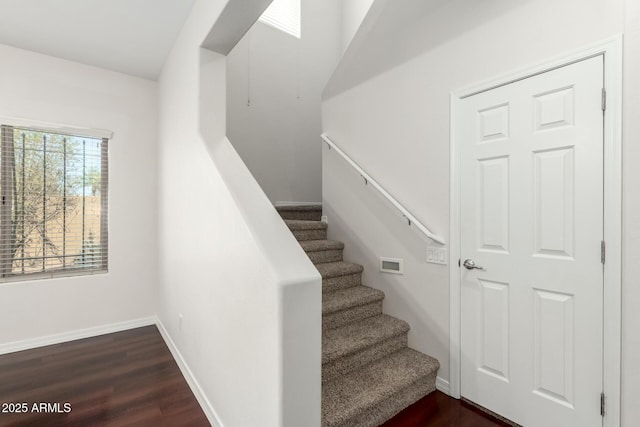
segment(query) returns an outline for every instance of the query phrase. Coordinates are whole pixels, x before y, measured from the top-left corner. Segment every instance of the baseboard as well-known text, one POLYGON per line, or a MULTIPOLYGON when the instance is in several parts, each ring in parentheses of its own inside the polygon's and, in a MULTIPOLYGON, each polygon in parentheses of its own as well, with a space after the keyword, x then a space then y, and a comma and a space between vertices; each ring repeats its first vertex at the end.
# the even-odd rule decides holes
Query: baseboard
POLYGON ((77 330, 30 339, 12 342, 4 344, 0 344, 0 355, 56 344, 118 332, 145 326, 156 325, 161 335, 194 395, 202 408, 209 421, 213 427, 224 427, 203 391, 166 330, 157 316, 153 316, 121 322, 101 326, 77 330))
POLYGON ((311 206, 322 205, 322 202, 302 202, 282 201, 276 201, 274 204, 275 207, 286 206, 311 206))
POLYGON ((56 344, 122 331, 156 324, 157 319, 154 315, 153 317, 142 318, 95 327, 71 331, 52 335, 0 344, 0 355, 56 344))
POLYGON ((436 389, 448 395, 450 394, 450 386, 449 381, 446 380, 440 377, 436 377, 436 389))
POLYGON ((201 388, 198 382, 184 359, 172 340, 168 332, 164 327, 159 318, 156 318, 156 325, 159 331, 189 386, 209 421, 213 427, 224 427, 212 405, 201 388))

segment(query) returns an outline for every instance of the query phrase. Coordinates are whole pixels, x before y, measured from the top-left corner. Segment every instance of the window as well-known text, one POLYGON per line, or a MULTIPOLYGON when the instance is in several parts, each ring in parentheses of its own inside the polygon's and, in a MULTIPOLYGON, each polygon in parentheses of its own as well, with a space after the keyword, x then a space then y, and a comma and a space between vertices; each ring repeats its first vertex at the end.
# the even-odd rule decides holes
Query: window
POLYGON ((0 281, 24 278, 49 277, 91 273, 108 270, 108 226, 107 222, 108 174, 107 138, 81 136, 19 126, 1 125, 0 178, 0 281))
POLYGON ((259 19, 259 21, 263 22, 298 38, 301 36, 301 23, 300 0, 274 0, 259 19))

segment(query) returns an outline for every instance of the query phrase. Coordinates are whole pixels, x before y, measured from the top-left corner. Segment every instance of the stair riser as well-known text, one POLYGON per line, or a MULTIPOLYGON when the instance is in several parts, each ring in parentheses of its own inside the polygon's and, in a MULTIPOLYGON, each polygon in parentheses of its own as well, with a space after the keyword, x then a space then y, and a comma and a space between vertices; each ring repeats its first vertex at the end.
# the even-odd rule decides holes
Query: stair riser
POLYGON ((298 241, 315 240, 327 240, 327 233, 326 229, 307 229, 305 230, 291 230, 294 236, 298 241))
POLYGON ((323 383, 331 380, 335 378, 349 373, 367 364, 378 360, 404 348, 408 346, 407 332, 397 336, 375 344, 358 352, 348 355, 343 356, 322 366, 322 379, 323 383))
POLYGON ((362 427, 377 427, 390 419, 395 415, 431 392, 435 391, 436 373, 420 378, 410 386, 405 388, 399 392, 385 400, 382 404, 379 403, 347 420, 340 423, 326 423, 324 419, 321 427, 351 427, 355 426, 362 427))
POLYGON ((343 249, 335 249, 333 250, 316 251, 310 252, 306 252, 311 261, 315 264, 332 262, 343 261, 343 249))
POLYGON ((322 320, 322 327, 329 329, 340 327, 348 323, 364 319, 370 317, 378 315, 382 313, 382 300, 370 303, 356 306, 343 310, 332 313, 324 314, 322 320))
POLYGON ((320 221, 322 213, 321 211, 278 211, 281 217, 286 220, 303 220, 316 221, 320 221))
POLYGON ((362 281, 362 276, 361 272, 356 274, 353 274, 322 279, 322 292, 324 293, 331 292, 336 290, 348 288, 361 285, 362 281))

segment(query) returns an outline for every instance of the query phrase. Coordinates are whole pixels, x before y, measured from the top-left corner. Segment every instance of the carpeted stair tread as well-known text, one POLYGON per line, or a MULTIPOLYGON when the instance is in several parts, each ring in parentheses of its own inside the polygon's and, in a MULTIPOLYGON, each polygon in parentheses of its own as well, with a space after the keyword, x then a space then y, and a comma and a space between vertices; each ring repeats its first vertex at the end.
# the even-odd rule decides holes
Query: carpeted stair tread
POLYGON ((277 206, 275 207, 280 216, 284 219, 289 220, 313 220, 320 221, 322 213, 322 205, 316 205, 291 205, 277 206))
POLYGON ((327 239, 327 224, 321 221, 305 220, 293 220, 285 219, 285 222, 293 234, 295 238, 299 241, 322 240, 327 239))
POLYGON ((319 221, 305 220, 284 220, 286 224, 290 230, 327 230, 327 224, 323 222, 319 221))
POLYGON ((330 250, 339 250, 344 249, 344 244, 343 242, 328 240, 310 240, 306 241, 299 242, 305 252, 310 252, 330 250))
POLYGON ((323 294, 332 292, 341 289, 346 289, 354 286, 358 286, 362 284, 362 265, 346 263, 332 266, 328 265, 334 263, 327 263, 326 265, 320 264, 316 264, 316 267, 323 277, 322 278, 322 290, 323 294), (331 277, 330 274, 342 274, 337 276, 331 277))
POLYGON ((316 265, 327 263, 339 262, 343 260, 343 254, 344 244, 345 243, 323 239, 325 240, 300 240, 299 242, 305 252, 311 261, 316 265))
POLYGON ((435 389, 435 377, 439 364, 437 360, 409 348, 405 348, 393 354, 324 384, 322 390, 322 427, 372 427, 377 426, 387 420, 407 406, 435 389))
POLYGON ((322 204, 310 204, 308 205, 284 205, 275 207, 278 212, 295 211, 322 211, 322 204))
POLYGON ((344 310, 358 306, 365 305, 383 300, 385 295, 383 291, 360 285, 323 294, 322 307, 322 314, 324 315, 344 310))
POLYGON ((384 314, 372 317, 360 321, 351 323, 341 327, 324 331, 322 343, 322 363, 325 364, 332 362, 337 359, 352 354, 399 335, 406 334, 410 328, 408 323, 393 317, 384 314))
POLYGON ((338 262, 333 262, 329 263, 317 264, 316 267, 323 279, 335 277, 344 276, 352 274, 359 274, 363 272, 363 266, 359 264, 350 263, 348 262, 340 261, 338 262))

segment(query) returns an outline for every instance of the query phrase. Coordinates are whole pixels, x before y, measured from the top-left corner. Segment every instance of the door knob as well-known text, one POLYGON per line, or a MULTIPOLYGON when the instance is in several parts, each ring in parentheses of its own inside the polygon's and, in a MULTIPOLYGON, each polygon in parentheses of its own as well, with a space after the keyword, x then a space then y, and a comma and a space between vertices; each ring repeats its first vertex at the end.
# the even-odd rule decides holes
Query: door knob
POLYGON ((480 266, 477 266, 474 261, 470 259, 466 259, 463 263, 463 266, 468 269, 471 270, 475 269, 484 270, 484 268, 480 266))

